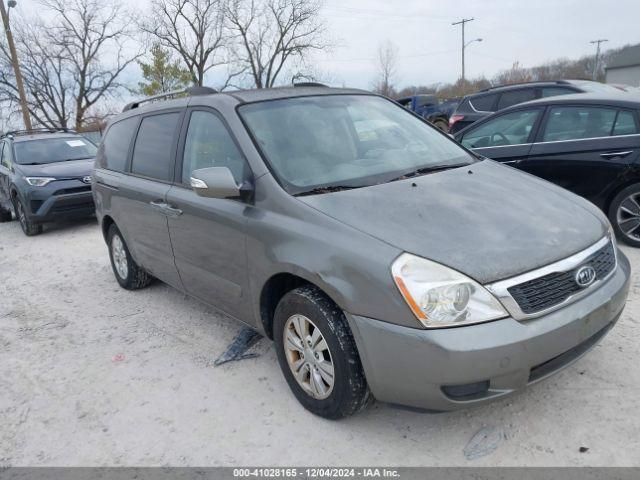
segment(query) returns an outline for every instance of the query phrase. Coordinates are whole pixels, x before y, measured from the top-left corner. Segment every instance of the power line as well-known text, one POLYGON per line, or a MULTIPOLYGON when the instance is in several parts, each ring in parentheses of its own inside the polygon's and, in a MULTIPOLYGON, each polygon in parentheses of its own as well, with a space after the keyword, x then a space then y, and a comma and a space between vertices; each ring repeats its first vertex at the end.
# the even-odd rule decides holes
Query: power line
POLYGON ((592 44, 597 44, 596 54, 595 59, 592 76, 592 80, 596 80, 597 74, 598 65, 600 53, 600 49, 601 43, 608 42, 608 39, 599 39, 589 42, 592 44))
MULTIPOLYGON (((461 58, 462 62, 462 76, 461 74, 462 87, 464 90, 465 80, 465 49, 467 45, 465 42, 465 24, 474 20, 474 18, 470 18, 466 19, 464 17, 461 21, 455 22, 450 25, 454 26, 461 25, 462 41, 461 45, 462 47, 462 54, 461 58)), ((477 39, 473 41, 481 41, 481 39, 477 39)))

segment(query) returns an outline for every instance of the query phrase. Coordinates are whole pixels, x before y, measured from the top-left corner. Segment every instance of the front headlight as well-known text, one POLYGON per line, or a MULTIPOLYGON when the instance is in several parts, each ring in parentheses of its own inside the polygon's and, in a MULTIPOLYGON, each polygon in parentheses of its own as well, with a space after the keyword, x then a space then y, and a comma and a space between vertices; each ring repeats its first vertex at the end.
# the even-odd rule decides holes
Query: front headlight
POLYGON ((56 178, 44 177, 24 177, 25 180, 29 185, 39 187, 45 186, 51 182, 56 180, 56 178))
POLYGON ((394 280, 405 300, 417 318, 427 328, 447 327, 484 322, 506 317, 507 313, 495 297, 475 281, 456 271, 442 265, 405 252, 395 260, 392 266, 392 273, 394 280))

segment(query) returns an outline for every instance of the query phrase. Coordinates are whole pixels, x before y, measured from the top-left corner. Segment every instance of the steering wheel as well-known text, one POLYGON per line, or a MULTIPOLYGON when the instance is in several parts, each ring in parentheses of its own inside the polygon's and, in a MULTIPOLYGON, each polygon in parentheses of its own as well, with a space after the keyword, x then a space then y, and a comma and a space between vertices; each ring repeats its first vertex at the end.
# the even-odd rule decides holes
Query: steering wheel
POLYGON ((504 134, 500 132, 496 132, 491 135, 491 142, 492 146, 503 145, 508 145, 510 144, 509 140, 504 134), (497 136, 498 137, 504 142, 499 144, 497 140, 496 139, 497 136))

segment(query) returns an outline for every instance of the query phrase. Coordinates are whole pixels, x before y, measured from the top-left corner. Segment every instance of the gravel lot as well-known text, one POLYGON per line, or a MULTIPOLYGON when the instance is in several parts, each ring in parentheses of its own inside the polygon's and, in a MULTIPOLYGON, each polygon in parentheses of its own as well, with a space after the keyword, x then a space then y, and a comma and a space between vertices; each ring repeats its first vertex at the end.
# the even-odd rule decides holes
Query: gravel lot
MULTIPOLYGON (((106 246, 94 221, 63 225, 31 239, 24 236, 16 222, 0 225, 0 466, 212 465, 448 465, 471 466, 500 465, 601 465, 640 466, 640 357, 639 340, 640 277, 634 272, 629 303, 617 327, 590 354, 556 376, 516 396, 475 410, 438 414, 415 413, 379 404, 346 421, 330 422, 310 415, 298 404, 283 381, 271 343, 263 340, 253 349, 261 356, 216 367, 212 364, 239 331, 239 325, 218 312, 159 282, 137 293, 119 289, 110 268, 106 246), (484 427, 487 438, 479 443, 475 459, 469 441, 484 427)), ((640 264, 640 250, 624 249, 634 265, 640 264)))

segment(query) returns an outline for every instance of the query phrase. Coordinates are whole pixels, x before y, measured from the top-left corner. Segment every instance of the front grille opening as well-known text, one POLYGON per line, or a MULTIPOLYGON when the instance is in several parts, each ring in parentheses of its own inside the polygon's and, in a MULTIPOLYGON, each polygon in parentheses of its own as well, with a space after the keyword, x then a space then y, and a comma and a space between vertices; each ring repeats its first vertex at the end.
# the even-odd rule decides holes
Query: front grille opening
POLYGON ((62 195, 69 194, 86 192, 90 192, 91 190, 91 186, 80 186, 82 187, 77 187, 62 189, 60 189, 54 192, 54 195, 62 195))
POLYGON ((565 272, 555 272, 508 288, 508 292, 518 304, 524 314, 533 314, 555 306, 563 302, 569 297, 582 290, 575 281, 576 271, 583 266, 590 265, 596 270, 596 280, 602 280, 615 268, 615 254, 613 244, 609 242, 573 270, 565 272))
POLYGON ((68 213, 76 211, 90 209, 94 208, 93 202, 82 202, 84 203, 64 204, 57 205, 52 209, 52 213, 68 213))
POLYGON ((603 338, 606 333, 611 329, 615 322, 610 323, 602 329, 597 332, 586 340, 569 350, 543 363, 531 368, 528 382, 530 383, 544 377, 561 368, 579 357, 590 349, 603 338))
POLYGON ((441 389, 444 394, 452 400, 463 401, 478 399, 487 396, 490 384, 489 380, 478 382, 466 384, 452 385, 441 386, 441 389))

